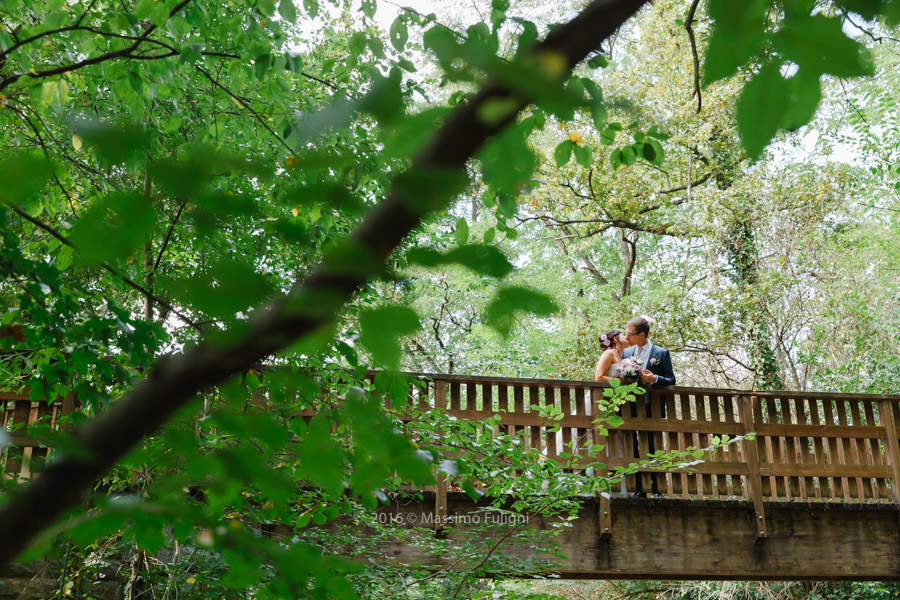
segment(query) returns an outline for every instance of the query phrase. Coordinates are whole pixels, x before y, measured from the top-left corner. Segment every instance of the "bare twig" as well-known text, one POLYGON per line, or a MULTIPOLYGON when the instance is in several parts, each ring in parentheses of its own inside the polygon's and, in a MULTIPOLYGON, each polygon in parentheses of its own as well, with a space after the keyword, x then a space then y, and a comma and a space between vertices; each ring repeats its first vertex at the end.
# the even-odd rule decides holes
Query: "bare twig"
POLYGON ((694 89, 693 94, 697 99, 698 103, 697 108, 698 115, 702 108, 702 98, 700 82, 700 63, 693 25, 695 14, 700 0, 693 0, 684 22, 684 27, 687 31, 690 42, 692 54, 694 71, 693 76, 694 89))
POLYGON ((170 223, 154 263, 151 270, 151 274, 157 271, 163 255, 166 249, 175 226, 179 220, 183 210, 187 203, 186 199, 180 203, 176 214, 170 223))

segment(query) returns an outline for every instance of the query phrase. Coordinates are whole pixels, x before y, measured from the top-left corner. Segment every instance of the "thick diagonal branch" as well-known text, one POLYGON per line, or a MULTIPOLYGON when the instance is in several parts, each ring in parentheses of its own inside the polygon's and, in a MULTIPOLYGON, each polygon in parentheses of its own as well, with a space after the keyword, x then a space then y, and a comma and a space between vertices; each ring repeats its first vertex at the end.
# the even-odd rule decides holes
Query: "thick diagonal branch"
MULTIPOLYGON (((409 173, 396 179, 389 195, 369 214, 347 243, 370 257, 365 268, 348 268, 348 261, 325 261, 289 294, 258 312, 245 333, 229 345, 198 344, 181 355, 164 357, 155 364, 149 375, 104 413, 77 428, 74 434, 91 456, 62 456, 0 508, 0 568, 22 551, 37 534, 61 515, 63 511, 78 504, 96 480, 142 438, 153 433, 202 389, 221 382, 292 343, 330 324, 341 307, 361 285, 383 268, 389 256, 424 216, 419 195, 428 195, 429 210, 439 209, 451 199, 452 190, 433 186, 424 193, 421 186, 410 186, 411 179, 438 172, 465 175, 465 164, 488 139, 509 124, 530 99, 506 85, 489 81, 473 99, 445 120, 413 162, 409 173), (484 122, 485 106, 508 105, 513 100, 517 110, 501 121, 484 122)), ((569 23, 554 30, 533 52, 559 52, 570 70, 640 8, 647 0, 596 0, 569 23)))

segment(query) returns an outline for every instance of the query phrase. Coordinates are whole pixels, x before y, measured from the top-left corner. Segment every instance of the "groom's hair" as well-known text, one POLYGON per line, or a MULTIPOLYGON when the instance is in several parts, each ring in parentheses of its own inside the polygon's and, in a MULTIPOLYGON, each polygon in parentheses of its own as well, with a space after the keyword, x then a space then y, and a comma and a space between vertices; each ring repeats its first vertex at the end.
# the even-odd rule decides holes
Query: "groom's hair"
POLYGON ((637 317, 629 321, 628 325, 634 327, 635 333, 639 334, 642 333, 649 335, 650 329, 650 322, 646 318, 642 317, 637 317))

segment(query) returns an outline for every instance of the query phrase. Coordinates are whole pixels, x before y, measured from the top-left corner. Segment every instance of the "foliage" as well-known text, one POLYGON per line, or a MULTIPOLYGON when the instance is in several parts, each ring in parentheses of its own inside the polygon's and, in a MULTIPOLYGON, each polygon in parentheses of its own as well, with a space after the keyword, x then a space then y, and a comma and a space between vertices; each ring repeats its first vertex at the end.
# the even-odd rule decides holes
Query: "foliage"
MULTIPOLYGON (((290 336, 247 342, 277 349, 269 362, 240 373, 231 363, 211 365, 221 377, 197 378, 203 394, 114 466, 85 502, 44 531, 34 551, 66 554, 74 582, 115 553, 133 562, 130 592, 203 597, 356 597, 360 595, 473 595, 494 593, 480 577, 543 569, 553 541, 524 529, 503 543, 537 548, 526 562, 510 561, 483 529, 471 535, 483 545, 452 546, 413 530, 414 542, 459 557, 458 569, 436 575, 398 570, 382 560, 385 539, 398 532, 379 527, 372 513, 402 482, 427 486, 440 471, 473 496, 511 497, 513 510, 573 516, 580 492, 602 490, 609 480, 573 474, 570 452, 548 461, 509 436, 432 411, 411 423, 381 409, 383 397, 406 398, 411 384, 396 368, 586 378, 596 353, 596 332, 642 311, 658 315, 653 339, 680 351, 701 353, 710 363, 690 369, 694 380, 739 385, 756 374, 795 384, 847 388, 848 374, 861 375, 867 389, 896 390, 899 359, 888 335, 898 327, 896 295, 897 220, 866 209, 897 169, 831 161, 824 140, 810 159, 786 161, 794 136, 763 152, 779 130, 802 128, 848 77, 890 71, 891 53, 873 52, 841 30, 849 10, 889 28, 898 16, 893 3, 750 3, 737 12, 714 0, 696 18, 706 86, 692 101, 693 51, 671 26, 685 27, 686 2, 658 1, 569 77, 564 55, 528 51, 549 25, 494 0, 485 18, 464 28, 438 23, 438 16, 402 11, 385 33, 375 20, 376 3, 268 0, 205 4, 189 0, 141 0, 135 3, 5 0, 0 6, 0 284, 3 388, 24 389, 47 402, 73 392, 87 417, 103 413, 181 357, 233 344, 279 307, 324 325, 295 343, 290 336), (511 87, 511 96, 486 103, 477 117, 484 128, 508 124, 468 161, 468 185, 444 173, 408 171, 433 131, 491 81, 511 87), (393 190, 406 190, 417 229, 404 243, 359 228, 393 190), (296 287, 320 265, 330 268, 336 287, 352 276, 367 280, 346 306, 337 294, 299 295, 296 287), (386 259, 360 251, 359 239, 379 238, 386 259), (389 369, 366 382, 369 365, 389 369), (534 104, 516 117, 526 97, 534 104)), ((877 102, 879 121, 855 120, 849 132, 831 123, 831 140, 863 138, 869 160, 882 155, 877 142, 893 109, 877 102)), ((60 455, 77 456, 79 445, 38 426, 60 455)), ((855 94, 884 100, 895 91, 864 82, 855 94)), ((683 456, 655 457, 660 466, 699 458, 691 448, 683 456)), ((634 390, 624 385, 611 394, 611 410, 634 390)))

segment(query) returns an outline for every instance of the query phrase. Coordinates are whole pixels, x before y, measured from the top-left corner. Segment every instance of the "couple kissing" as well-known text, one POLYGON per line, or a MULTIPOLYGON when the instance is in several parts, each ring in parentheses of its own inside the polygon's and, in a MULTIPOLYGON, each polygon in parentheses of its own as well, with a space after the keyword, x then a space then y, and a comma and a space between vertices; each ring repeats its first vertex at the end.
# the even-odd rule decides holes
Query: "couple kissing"
POLYGON ((676 381, 672 366, 669 350, 653 344, 649 339, 650 323, 645 317, 638 317, 628 322, 625 332, 615 329, 600 335, 600 343, 604 350, 597 363, 594 375, 594 381, 607 382, 611 379, 634 379, 644 385, 653 386, 675 385, 676 381))

